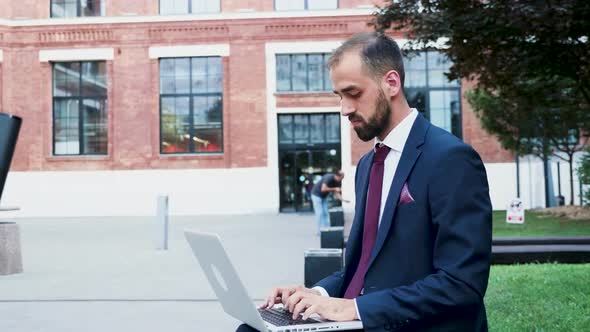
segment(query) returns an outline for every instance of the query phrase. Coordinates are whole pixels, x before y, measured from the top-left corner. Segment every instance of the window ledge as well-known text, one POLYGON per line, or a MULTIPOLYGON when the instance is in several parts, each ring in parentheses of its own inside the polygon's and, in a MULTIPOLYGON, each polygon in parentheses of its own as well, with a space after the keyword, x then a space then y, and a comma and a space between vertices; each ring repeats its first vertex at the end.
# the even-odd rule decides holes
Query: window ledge
POLYGON ((72 156, 65 155, 61 155, 57 156, 51 155, 53 156, 45 157, 46 161, 51 162, 74 161, 108 161, 112 160, 111 156, 107 155, 70 155, 72 156))
POLYGON ((320 97, 331 96, 336 97, 336 95, 331 91, 311 91, 309 92, 275 92, 274 95, 278 97, 309 97, 322 96, 320 97))
POLYGON ((218 153, 180 153, 176 154, 174 153, 168 154, 164 154, 160 153, 159 155, 160 159, 173 160, 193 160, 197 159, 216 160, 220 160, 224 158, 224 152, 220 152, 218 153))

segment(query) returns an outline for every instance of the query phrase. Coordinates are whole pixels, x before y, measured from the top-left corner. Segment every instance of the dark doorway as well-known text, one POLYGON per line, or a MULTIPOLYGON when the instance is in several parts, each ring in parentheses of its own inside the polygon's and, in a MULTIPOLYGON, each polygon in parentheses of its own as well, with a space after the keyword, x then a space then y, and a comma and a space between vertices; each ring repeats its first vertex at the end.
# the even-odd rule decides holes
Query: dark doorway
POLYGON ((297 114, 279 115, 278 120, 279 142, 279 173, 280 195, 280 212, 289 212, 312 211, 311 198, 311 190, 315 182, 319 180, 325 173, 338 171, 341 167, 340 126, 340 114, 326 113, 328 114, 297 114))

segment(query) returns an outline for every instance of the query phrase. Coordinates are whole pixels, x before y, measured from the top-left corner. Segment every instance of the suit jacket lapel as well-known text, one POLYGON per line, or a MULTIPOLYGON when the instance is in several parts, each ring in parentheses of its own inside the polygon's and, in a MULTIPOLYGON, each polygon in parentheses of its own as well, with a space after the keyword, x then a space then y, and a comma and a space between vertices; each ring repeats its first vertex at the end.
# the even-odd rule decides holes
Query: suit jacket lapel
POLYGON ((428 122, 422 115, 418 114, 413 125, 403 150, 392 182, 379 228, 374 248, 372 254, 370 266, 382 248, 391 227, 399 199, 401 190, 421 152, 418 147, 422 145, 424 141, 424 137, 429 126, 428 122))

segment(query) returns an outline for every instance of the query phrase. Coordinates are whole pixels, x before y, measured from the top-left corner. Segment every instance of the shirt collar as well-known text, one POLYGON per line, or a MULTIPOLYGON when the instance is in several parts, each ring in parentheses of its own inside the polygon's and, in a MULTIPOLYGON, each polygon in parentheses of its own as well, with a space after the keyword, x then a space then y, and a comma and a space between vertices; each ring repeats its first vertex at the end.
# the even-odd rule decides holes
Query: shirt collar
POLYGON ((411 108, 409 113, 386 137, 382 142, 379 138, 375 138, 375 144, 383 144, 387 146, 391 149, 401 153, 409 136, 412 126, 418 114, 418 112, 415 108, 411 108))

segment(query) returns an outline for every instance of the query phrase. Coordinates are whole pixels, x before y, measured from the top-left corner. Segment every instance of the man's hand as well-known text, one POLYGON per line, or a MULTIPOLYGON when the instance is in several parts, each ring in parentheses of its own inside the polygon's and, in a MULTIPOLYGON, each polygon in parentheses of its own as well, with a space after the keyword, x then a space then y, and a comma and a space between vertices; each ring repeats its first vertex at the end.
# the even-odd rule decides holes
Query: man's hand
POLYGON ((295 285, 293 286, 279 287, 272 290, 265 303, 264 303, 258 308, 263 309, 270 309, 275 305, 273 304, 282 303, 286 308, 286 304, 290 296, 297 292, 304 293, 312 294, 316 295, 321 296, 320 292, 316 290, 310 289, 300 285, 295 285))
POLYGON ((360 319, 357 315, 356 307, 353 300, 327 297, 303 291, 295 291, 288 299, 285 305, 286 309, 293 313, 293 319, 297 319, 302 312, 303 314, 303 319, 308 319, 313 313, 318 314, 321 318, 334 321, 346 321, 360 319))

